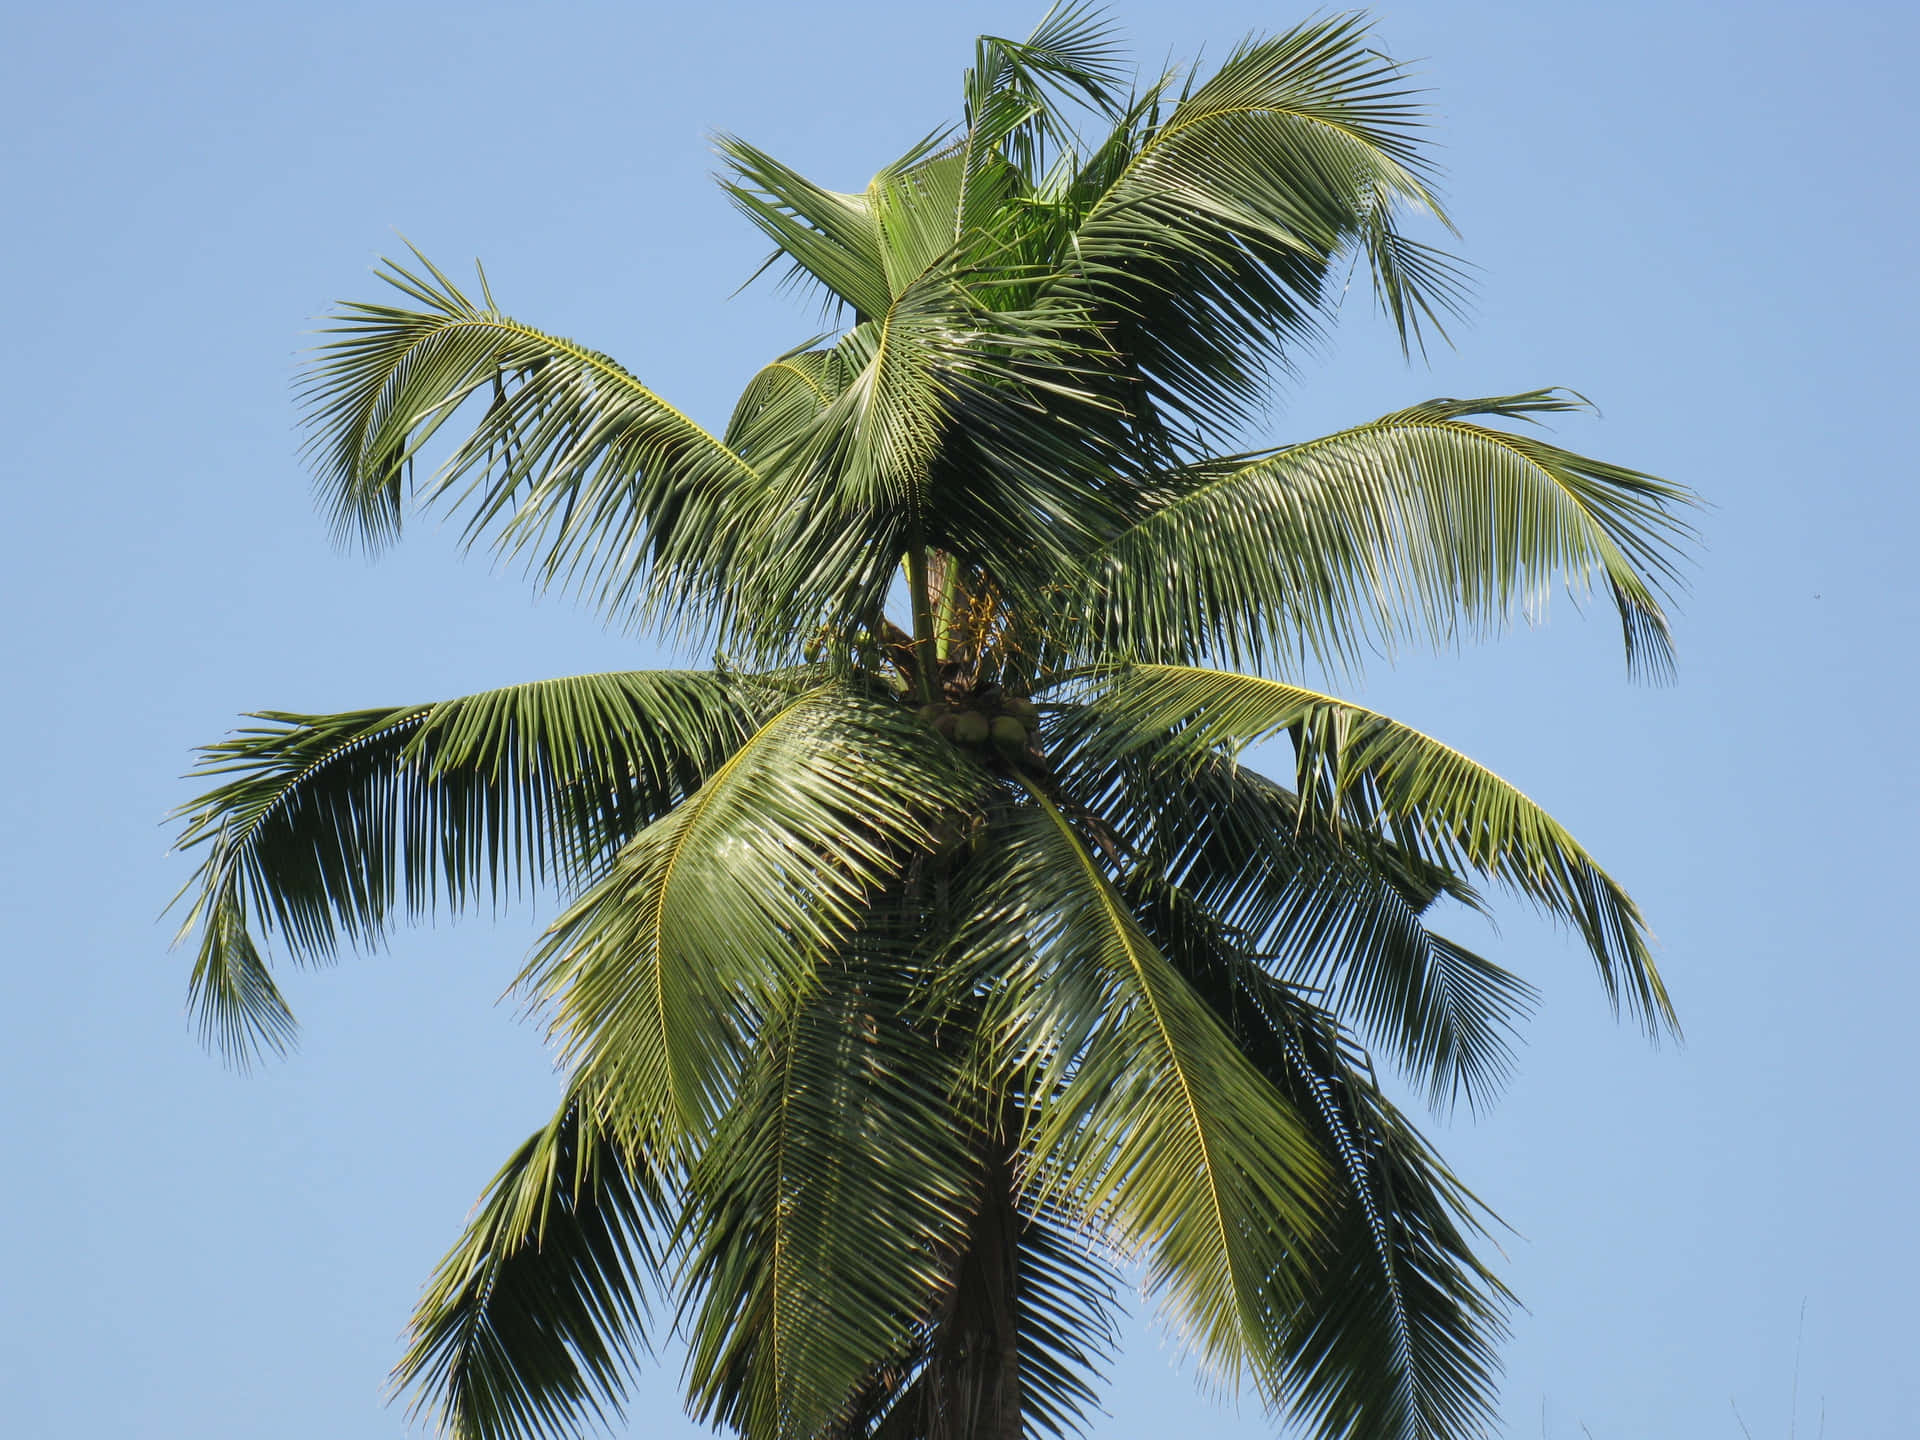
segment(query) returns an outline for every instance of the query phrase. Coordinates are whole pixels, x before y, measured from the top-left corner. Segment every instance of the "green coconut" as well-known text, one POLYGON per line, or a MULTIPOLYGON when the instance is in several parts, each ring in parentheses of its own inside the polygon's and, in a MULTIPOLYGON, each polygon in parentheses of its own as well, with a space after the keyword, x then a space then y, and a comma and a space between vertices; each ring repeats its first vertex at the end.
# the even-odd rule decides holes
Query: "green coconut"
POLYGON ((920 706, 916 711, 916 717, 924 724, 932 726, 937 724, 940 717, 947 712, 947 707, 938 703, 931 703, 920 706))
POLYGON ((1038 709, 1032 701, 1023 697, 1010 697, 1003 702, 1002 710, 1005 715, 1013 718, 1029 729, 1037 723, 1039 716, 1038 709))
POLYGON ((958 714, 952 737, 961 744, 975 745, 985 742, 989 737, 991 727, 988 718, 979 712, 970 710, 958 714))
POLYGON ((991 720, 990 735, 994 743, 1002 750, 1010 754, 1019 752, 1025 748, 1028 737, 1028 731, 1021 721, 1010 714, 1002 714, 991 720))

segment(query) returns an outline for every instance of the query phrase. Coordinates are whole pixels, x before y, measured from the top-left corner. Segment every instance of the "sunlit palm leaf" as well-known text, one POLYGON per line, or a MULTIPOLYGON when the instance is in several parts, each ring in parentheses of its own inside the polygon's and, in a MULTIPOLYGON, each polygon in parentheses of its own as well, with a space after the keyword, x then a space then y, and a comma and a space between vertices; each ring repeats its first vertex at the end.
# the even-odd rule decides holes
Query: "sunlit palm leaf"
POLYGON ((1267 1398, 1315 1433, 1350 1440, 1442 1440, 1485 1432, 1495 1416, 1496 1345, 1504 1336, 1508 1292, 1473 1255, 1468 1235, 1479 1230, 1482 1211, 1378 1088, 1367 1059, 1327 1014, 1241 953, 1212 918, 1173 888, 1157 887, 1139 906, 1144 922, 1234 1035, 1249 1060, 1306 1116, 1336 1175, 1339 1199, 1316 1258, 1314 1283, 1306 1300, 1280 1322, 1286 1362, 1267 1398))
POLYGON ((1370 830, 1453 873, 1472 871, 1496 880, 1578 929, 1592 954, 1607 992, 1617 1005, 1623 998, 1651 1032, 1676 1023, 1664 983, 1652 959, 1642 915, 1628 895, 1556 821, 1522 792, 1449 746, 1374 712, 1307 689, 1267 679, 1180 666, 1147 665, 1115 670, 1099 681, 1102 706, 1134 726, 1143 747, 1176 730, 1190 754, 1221 746, 1231 752, 1285 731, 1294 741, 1308 819, 1363 834, 1370 830))
POLYGON ((975 963, 994 969, 993 1044, 1001 1063, 1023 1078, 1033 1115, 1026 1143, 1035 1194, 1083 1216, 1147 1262, 1148 1282, 1185 1339, 1215 1372, 1229 1382, 1248 1370, 1264 1382, 1280 1363, 1271 1319, 1299 1302, 1325 1198, 1325 1166, 1291 1105, 1239 1055, 1229 1036, 1147 936, 1079 835, 1053 804, 1037 794, 991 833, 999 876, 985 888, 963 937, 975 963))
POLYGON ((975 1195, 965 1138, 951 1107, 954 1064, 912 1020, 916 974, 870 935, 852 951, 852 963, 825 966, 810 988, 789 998, 759 1032, 754 1058, 724 1123, 695 1171, 688 1231, 699 1238, 687 1278, 701 1300, 688 1319, 690 1387, 696 1414, 756 1440, 819 1436, 843 1416, 878 1359, 912 1354, 917 1329, 945 1284, 949 1257, 960 1248, 975 1195))
POLYGON ((1472 423, 1474 415, 1508 419, 1583 408, 1580 398, 1543 391, 1487 399, 1431 401, 1349 430, 1251 459, 1213 462, 1166 478, 1164 500, 1110 545, 1092 566, 1093 610, 1103 617, 1105 642, 1138 658, 1187 663, 1212 655, 1237 663, 1275 657, 1355 668, 1366 647, 1410 640, 1441 645, 1541 612, 1552 587, 1562 582, 1577 596, 1601 586, 1619 610, 1630 667, 1659 676, 1671 667, 1671 641, 1660 595, 1675 582, 1678 547, 1692 533, 1676 512, 1693 501, 1685 489, 1644 473, 1583 457, 1528 436, 1472 423))
POLYGON ((557 920, 526 975, 533 994, 553 1010, 555 1031, 568 1058, 608 1078, 622 1123, 668 1138, 705 1134, 722 1110, 747 1057, 759 1022, 782 993, 804 985, 852 931, 865 903, 898 875, 913 854, 927 846, 934 819, 968 804, 979 775, 900 704, 836 686, 820 686, 791 697, 688 800, 628 843, 604 878, 557 920))
POLYGON ((1309 23, 1281 36, 1242 44, 1209 79, 1189 88, 1163 116, 1157 96, 1132 118, 1125 144, 1105 147, 1092 173, 1102 188, 1077 228, 1073 248, 1086 270, 1072 284, 1113 317, 1115 345, 1145 377, 1153 406, 1202 425, 1228 431, 1258 412, 1269 367, 1315 334, 1333 260, 1350 249, 1373 258, 1383 299, 1406 336, 1415 336, 1421 317, 1453 304, 1458 286, 1448 263, 1437 254, 1406 249, 1395 228, 1395 213, 1408 206, 1440 214, 1416 140, 1420 116, 1400 68, 1369 45, 1364 22, 1350 16, 1309 23), (1116 172, 1110 159, 1118 148, 1127 152, 1116 172))
POLYGON ((342 306, 307 374, 304 395, 320 489, 339 532, 379 543, 398 533, 416 460, 439 429, 475 400, 480 407, 472 428, 419 492, 423 504, 441 500, 464 515, 470 543, 490 534, 502 553, 526 557, 543 582, 572 585, 611 615, 628 620, 634 610, 704 620, 725 611, 728 543, 739 521, 753 510, 762 481, 742 458, 603 354, 534 329, 470 298, 415 251, 422 273, 388 261, 378 273, 421 308, 355 303, 342 306))

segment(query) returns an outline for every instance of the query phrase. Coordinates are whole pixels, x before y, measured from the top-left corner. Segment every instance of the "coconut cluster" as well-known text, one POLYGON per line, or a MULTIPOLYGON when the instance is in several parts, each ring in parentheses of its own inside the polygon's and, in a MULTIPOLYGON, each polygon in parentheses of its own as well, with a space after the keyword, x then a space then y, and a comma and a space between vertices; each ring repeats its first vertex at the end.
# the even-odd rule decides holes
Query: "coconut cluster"
POLYGON ((919 707, 918 718, 955 743, 970 750, 997 753, 1012 761, 1028 751, 1040 717, 1036 706, 1024 697, 972 694, 947 703, 937 702, 919 707))

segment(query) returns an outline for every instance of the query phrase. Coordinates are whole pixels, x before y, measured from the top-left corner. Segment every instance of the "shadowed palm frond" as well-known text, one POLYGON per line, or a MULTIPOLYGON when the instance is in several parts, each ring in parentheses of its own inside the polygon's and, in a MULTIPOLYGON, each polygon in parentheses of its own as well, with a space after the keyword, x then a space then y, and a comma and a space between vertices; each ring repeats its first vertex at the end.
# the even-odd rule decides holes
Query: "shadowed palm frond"
POLYGON ((670 1223, 666 1186, 640 1153, 618 1145, 599 1111, 600 1098, 591 1082, 576 1082, 558 1114, 519 1149, 488 1187, 457 1246, 443 1259, 414 1313, 409 1350, 394 1371, 395 1387, 418 1386, 412 1414, 432 1413, 451 1440, 530 1440, 573 1435, 586 1423, 621 1418, 625 1367, 645 1345, 645 1287, 661 1281, 658 1243, 670 1223))
POLYGON ((1127 886, 1173 884, 1212 915, 1280 980, 1317 992, 1323 1006, 1391 1053, 1436 1105, 1460 1098, 1477 1107, 1493 1099, 1510 1071, 1510 1035, 1530 1009, 1535 993, 1523 980, 1429 929, 1423 919, 1442 897, 1482 911, 1481 898, 1457 877, 1376 834, 1309 823, 1292 791, 1220 756, 1183 753, 1173 739, 1145 748, 1129 730, 1090 708, 1061 717, 1054 732, 1061 784, 1079 805, 1132 843, 1127 886))
POLYGON ((1350 1440, 1437 1440, 1484 1433, 1496 1417, 1497 1343, 1506 1336, 1505 1311, 1513 1298, 1472 1253, 1470 1237, 1481 1232, 1482 1208, 1430 1151, 1421 1137, 1380 1091, 1366 1056, 1331 1016, 1237 949, 1217 922, 1173 887, 1157 886, 1142 895, 1139 913, 1168 955, 1233 1032, 1246 1057, 1305 1115, 1335 1174, 1338 1200, 1324 1236, 1309 1297, 1282 1321, 1287 1359, 1266 1399, 1315 1433, 1350 1440))
POLYGON ((837 631, 875 627, 906 551, 931 547, 988 568, 1003 591, 1046 604, 1077 559, 1115 530, 1119 514, 1112 494, 1120 468, 1109 424, 1084 428, 1060 423, 1057 408, 1105 411, 1105 403, 1085 389, 1079 342, 1059 328, 1060 314, 988 309, 975 298, 965 274, 943 261, 914 279, 879 318, 862 323, 829 351, 798 354, 759 376, 732 429, 752 446, 772 485, 768 505, 736 544, 738 641, 765 664, 789 657, 795 638, 823 624, 837 631))
POLYGON ((202 749, 195 777, 231 777, 178 810, 180 849, 204 853, 180 899, 192 895, 179 935, 201 934, 189 997, 205 1037, 238 1062, 260 1047, 283 1049, 293 1022, 268 972, 261 940, 276 935, 297 963, 327 959, 341 944, 378 944, 396 907, 418 916, 442 902, 457 910, 486 893, 502 899, 534 884, 571 884, 590 874, 625 840, 672 807, 738 744, 770 702, 753 684, 713 673, 663 671, 600 674, 520 685, 444 702, 316 716, 263 711, 252 718, 266 722, 202 749))

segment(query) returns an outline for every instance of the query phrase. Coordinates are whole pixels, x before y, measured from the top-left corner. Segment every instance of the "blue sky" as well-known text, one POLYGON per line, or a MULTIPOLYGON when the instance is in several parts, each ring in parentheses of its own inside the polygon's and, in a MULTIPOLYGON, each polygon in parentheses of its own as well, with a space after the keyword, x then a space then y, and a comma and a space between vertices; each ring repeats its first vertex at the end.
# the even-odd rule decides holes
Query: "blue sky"
MULTIPOLYGON (((159 820, 186 795, 189 752, 253 708, 333 710, 446 696, 551 673, 656 664, 663 656, 471 557, 431 524, 376 564, 329 546, 299 462, 290 387, 311 315, 374 290, 367 267, 404 232, 449 267, 479 254, 506 309, 610 351, 698 416, 717 421, 752 366, 811 332, 813 314, 764 287, 729 298, 762 249, 709 183, 708 130, 734 130, 846 189, 952 112, 973 33, 1028 29, 1037 5, 834 5, 10 5, 0 68, 6 519, 3 752, 9 755, 0 874, 10 953, 0 972, 1 1413, 18 1436, 367 1438, 407 1432, 380 1392, 414 1294, 493 1168, 548 1111, 557 1086, 537 1034, 497 999, 550 904, 463 918, 290 984, 305 1042, 293 1058, 242 1079, 199 1050, 182 1011, 186 964, 154 917, 187 874, 159 820)), ((1334 348, 1309 360, 1256 440, 1307 436, 1427 397, 1574 385, 1604 411, 1557 427, 1564 443, 1686 481, 1709 498, 1672 688, 1630 686, 1607 617, 1564 604, 1498 643, 1372 672, 1362 698, 1465 748, 1549 805, 1633 890, 1651 916, 1689 1038, 1657 1051, 1614 1022, 1576 945, 1510 904, 1490 948, 1545 992, 1510 1092, 1488 1115, 1434 1119, 1442 1150, 1511 1225, 1500 1270, 1527 1303, 1507 1352, 1507 1435, 1688 1440, 1788 1435, 1797 1373, 1799 1435, 1900 1437, 1920 1418, 1914 1099, 1916 694, 1912 358, 1916 13, 1904 6, 1390 4, 1376 10, 1383 45, 1419 63, 1480 299, 1455 348, 1408 368, 1355 291, 1334 348)), ((1096 1434, 1135 1440, 1198 1423, 1223 1436, 1273 1433, 1256 1411, 1202 1410, 1169 1342, 1138 1322, 1096 1434)), ((1144 58, 1212 52, 1302 11, 1196 0, 1116 8, 1144 58)), ((634 1434, 679 1435, 672 1352, 636 1388, 634 1434)))

